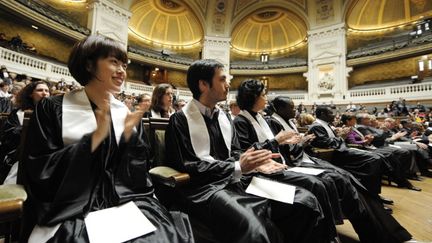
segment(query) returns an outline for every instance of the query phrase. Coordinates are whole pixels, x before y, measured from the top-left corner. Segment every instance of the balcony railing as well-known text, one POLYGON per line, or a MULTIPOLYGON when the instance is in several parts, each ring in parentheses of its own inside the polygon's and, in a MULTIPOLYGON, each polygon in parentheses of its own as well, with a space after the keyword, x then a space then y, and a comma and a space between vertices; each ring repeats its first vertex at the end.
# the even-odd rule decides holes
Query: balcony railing
POLYGON ((65 79, 65 81, 69 83, 75 81, 68 70, 67 66, 49 61, 33 56, 0 47, 0 64, 6 66, 9 71, 14 72, 18 74, 25 74, 31 77, 42 79, 50 78, 53 81, 58 81, 61 79, 65 79))

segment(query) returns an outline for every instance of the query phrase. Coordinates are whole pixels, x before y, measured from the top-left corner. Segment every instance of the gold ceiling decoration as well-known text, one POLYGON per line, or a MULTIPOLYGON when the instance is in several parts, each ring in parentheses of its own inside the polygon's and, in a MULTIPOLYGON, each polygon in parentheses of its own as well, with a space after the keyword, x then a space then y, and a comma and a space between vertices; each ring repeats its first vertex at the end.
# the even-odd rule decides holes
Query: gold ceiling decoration
POLYGON ((346 22, 351 31, 366 32, 385 31, 411 24, 423 18, 432 17, 432 0, 354 0, 351 5, 347 15, 346 22))
POLYGON ((250 15, 241 21, 239 23, 234 29, 232 33, 232 50, 237 53, 243 55, 258 55, 262 53, 275 54, 285 54, 293 50, 306 44, 307 28, 306 24, 302 19, 292 12, 280 9, 266 9, 264 10, 260 10, 250 15))
POLYGON ((131 8, 132 16, 129 22, 129 33, 139 40, 148 45, 158 47, 177 50, 190 49, 196 48, 201 46, 201 41, 203 37, 203 29, 197 18, 187 5, 180 1, 168 0, 141 0, 134 3, 131 8))

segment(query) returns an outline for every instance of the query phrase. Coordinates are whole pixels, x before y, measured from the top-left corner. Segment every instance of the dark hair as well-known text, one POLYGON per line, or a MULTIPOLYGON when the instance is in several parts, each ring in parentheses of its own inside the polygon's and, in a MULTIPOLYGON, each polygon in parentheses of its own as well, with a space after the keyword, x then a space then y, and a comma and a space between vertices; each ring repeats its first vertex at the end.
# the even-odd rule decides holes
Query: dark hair
POLYGON ((341 119, 341 123, 345 125, 346 125, 347 122, 356 117, 354 116, 356 115, 350 114, 342 114, 341 119))
POLYGON ((239 107, 243 110, 251 110, 254 105, 256 101, 256 100, 261 94, 264 89, 264 85, 261 81, 253 79, 248 79, 246 80, 245 80, 240 84, 236 98, 239 107))
POLYGON ((128 63, 127 52, 120 43, 108 37, 103 36, 99 35, 91 35, 76 43, 73 48, 71 52, 69 57, 68 64, 69 71, 74 78, 83 86, 85 86, 92 79, 97 67, 97 61, 101 58, 114 57, 123 62, 124 63, 128 63))
POLYGON ((216 69, 223 68, 223 64, 213 59, 202 59, 204 60, 199 60, 192 63, 187 72, 187 83, 190 90, 192 92, 193 98, 198 100, 200 98, 201 94, 199 87, 199 80, 202 80, 208 83, 211 88, 212 86, 212 81, 215 74, 216 69))
POLYGON ((167 89, 172 88, 172 87, 170 84, 164 83, 156 86, 153 91, 151 105, 150 109, 154 110, 156 112, 167 112, 169 111, 165 111, 162 106, 162 99, 165 94, 167 89))
POLYGON ((316 107, 315 114, 317 118, 322 116, 323 113, 328 113, 328 110, 329 106, 327 105, 320 105, 316 107))
POLYGON ((274 98, 270 103, 275 112, 281 108, 291 103, 292 101, 292 99, 290 97, 286 96, 278 96, 274 98))
POLYGON ((20 110, 34 109, 34 104, 33 100, 31 96, 33 92, 39 84, 45 84, 50 90, 50 85, 48 82, 44 81, 35 81, 37 82, 32 82, 30 83, 20 90, 16 97, 16 105, 20 110))

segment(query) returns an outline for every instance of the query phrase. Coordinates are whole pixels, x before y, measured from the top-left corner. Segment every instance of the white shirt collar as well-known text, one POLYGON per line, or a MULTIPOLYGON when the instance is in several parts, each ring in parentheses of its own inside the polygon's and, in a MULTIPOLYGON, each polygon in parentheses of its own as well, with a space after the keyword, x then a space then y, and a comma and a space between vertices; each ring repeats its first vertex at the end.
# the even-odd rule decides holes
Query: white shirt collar
POLYGON ((209 108, 198 101, 199 100, 193 99, 192 102, 194 102, 198 108, 201 114, 211 119, 212 119, 214 115, 218 110, 216 107, 212 109, 209 108))

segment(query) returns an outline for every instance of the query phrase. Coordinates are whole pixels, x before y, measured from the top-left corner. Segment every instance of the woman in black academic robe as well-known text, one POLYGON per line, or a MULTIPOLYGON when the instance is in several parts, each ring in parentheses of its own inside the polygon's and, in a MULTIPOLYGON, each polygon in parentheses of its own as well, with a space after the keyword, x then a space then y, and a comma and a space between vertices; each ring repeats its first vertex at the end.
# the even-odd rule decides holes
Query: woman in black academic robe
POLYGON ((36 104, 42 99, 50 95, 49 90, 49 84, 44 81, 37 81, 29 84, 19 92, 16 98, 16 108, 12 110, 1 129, 0 136, 1 147, 0 145, 0 182, 6 184, 15 184, 17 175, 18 166, 17 162, 18 160, 17 155, 18 157, 17 149, 20 143, 21 133, 24 117, 24 111, 33 111, 36 104))
MULTIPOLYGON (((255 121, 257 126, 264 125, 259 122, 266 122, 258 112, 265 108, 266 98, 264 87, 261 81, 255 80, 244 80, 238 89, 237 102, 242 111, 234 120, 234 125, 238 134, 238 138, 240 143, 241 149, 245 150, 255 145, 256 146, 270 150, 275 153, 279 153, 278 145, 282 143, 287 143, 285 140, 295 137, 287 132, 283 132, 274 136, 270 130, 270 134, 262 134, 263 138, 259 140, 257 134, 250 120, 251 118, 255 121)), ((342 217, 341 210, 337 201, 337 189, 332 180, 321 180, 315 176, 289 171, 283 171, 283 173, 271 178, 304 188, 314 194, 317 198, 323 210, 327 227, 327 231, 331 233, 331 237, 337 237, 335 225, 335 219, 338 223, 342 223, 342 217), (332 204, 331 200, 335 201, 332 204)), ((278 162, 285 162, 284 157, 278 162)), ((289 143, 296 142, 293 140, 289 143)))
POLYGON ((149 148, 141 127, 135 128, 142 118, 142 112, 128 113, 127 107, 113 97, 112 93, 120 92, 120 88, 126 76, 127 54, 120 44, 109 38, 101 36, 90 36, 74 45, 69 61, 69 69, 73 77, 83 85, 84 89, 42 100, 37 106, 30 123, 27 143, 25 147, 27 156, 22 166, 23 170, 22 177, 28 196, 25 205, 22 242, 90 242, 84 218, 91 212, 118 206, 132 201, 155 227, 155 231, 133 239, 129 242, 182 242, 189 241, 191 237, 187 233, 183 239, 167 210, 154 198, 152 182, 148 173, 149 165, 148 157, 149 148))
MULTIPOLYGON (((361 240, 370 238, 377 242, 402 242, 410 239, 411 235, 389 214, 383 209, 382 205, 377 197, 366 190, 364 186, 352 175, 348 172, 331 164, 328 162, 315 157, 307 156, 315 163, 308 163, 301 159, 305 154, 303 150, 303 143, 299 143, 280 147, 282 153, 286 159, 296 166, 317 168, 326 170, 326 174, 343 183, 337 183, 338 189, 340 193, 339 198, 344 215, 350 220, 361 240), (359 207, 366 209, 358 211, 359 207)), ((279 96, 272 100, 270 106, 273 113, 265 119, 274 133, 278 133, 284 130, 293 130, 297 132, 295 124, 291 121, 295 116, 295 107, 293 102, 289 97, 279 96)))

